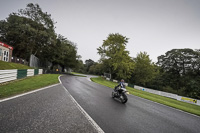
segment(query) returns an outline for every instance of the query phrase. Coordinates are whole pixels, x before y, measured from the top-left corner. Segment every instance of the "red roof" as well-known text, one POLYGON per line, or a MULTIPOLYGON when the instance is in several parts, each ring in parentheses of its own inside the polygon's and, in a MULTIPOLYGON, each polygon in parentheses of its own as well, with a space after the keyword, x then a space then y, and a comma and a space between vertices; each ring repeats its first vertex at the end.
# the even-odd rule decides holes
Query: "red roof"
POLYGON ((13 47, 10 46, 4 43, 0 42, 1 47, 2 46, 10 49, 13 50, 13 47))

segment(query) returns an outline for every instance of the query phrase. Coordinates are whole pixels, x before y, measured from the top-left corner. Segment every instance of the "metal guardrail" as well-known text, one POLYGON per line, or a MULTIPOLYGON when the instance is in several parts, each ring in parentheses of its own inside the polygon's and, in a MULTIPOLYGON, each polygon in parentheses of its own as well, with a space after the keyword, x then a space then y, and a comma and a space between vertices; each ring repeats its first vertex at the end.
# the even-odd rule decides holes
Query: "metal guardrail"
POLYGON ((147 88, 135 85, 134 84, 134 88, 140 90, 155 94, 163 96, 174 99, 185 102, 193 104, 198 105, 200 106, 200 100, 195 99, 187 97, 177 95, 177 94, 170 93, 161 91, 159 91, 147 88))
POLYGON ((23 78, 28 76, 32 76, 36 75, 41 74, 43 73, 43 69, 12 69, 10 70, 0 70, 0 83, 8 82, 9 81, 18 79, 23 78))
POLYGON ((7 82, 7 81, 16 80, 17 78, 17 69, 13 69, 15 70, 0 70, 0 83, 7 82))

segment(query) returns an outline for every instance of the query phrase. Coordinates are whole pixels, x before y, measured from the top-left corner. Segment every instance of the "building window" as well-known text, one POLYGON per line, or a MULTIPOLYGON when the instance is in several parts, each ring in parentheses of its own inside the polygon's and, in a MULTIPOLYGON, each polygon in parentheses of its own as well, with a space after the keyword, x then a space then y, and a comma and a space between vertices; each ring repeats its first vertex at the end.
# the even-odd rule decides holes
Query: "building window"
POLYGON ((3 56, 3 61, 4 61, 8 62, 9 60, 9 52, 8 51, 4 51, 3 56))
POLYGON ((6 55, 6 60, 8 63, 9 59, 9 52, 7 50, 6 55))
POLYGON ((0 57, 2 54, 2 49, 0 47, 0 57))

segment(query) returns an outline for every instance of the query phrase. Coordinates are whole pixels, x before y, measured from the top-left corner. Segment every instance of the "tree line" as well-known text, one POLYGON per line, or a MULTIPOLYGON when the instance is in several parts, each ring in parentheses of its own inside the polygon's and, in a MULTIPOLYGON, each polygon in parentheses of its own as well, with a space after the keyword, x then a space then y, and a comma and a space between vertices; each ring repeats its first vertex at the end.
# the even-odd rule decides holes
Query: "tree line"
POLYGON ((95 62, 90 59, 86 60, 84 64, 81 60, 79 63, 79 68, 75 69, 75 71, 92 74, 101 75, 105 72, 111 74, 112 79, 118 79, 116 80, 124 79, 128 83, 163 91, 174 93, 181 95, 195 98, 200 99, 200 49, 195 50, 187 48, 183 49, 173 49, 158 57, 158 61, 156 63, 152 62, 149 56, 146 52, 141 52, 137 54, 137 58, 130 57, 129 52, 126 48, 128 42, 128 38, 120 34, 116 33, 117 34, 109 34, 106 40, 103 40, 103 45, 96 49, 101 56, 99 62, 95 62))
POLYGON ((77 53, 77 49, 76 44, 72 42, 65 37, 59 34, 55 34, 55 26, 56 22, 51 18, 51 15, 46 12, 43 12, 38 4, 29 3, 25 9, 21 9, 16 13, 12 13, 4 20, 0 20, 0 40, 14 47, 13 54, 14 56, 19 57, 25 59, 29 61, 31 53, 32 54, 39 58, 43 62, 47 61, 52 62, 52 66, 59 64, 63 68, 74 68, 77 64, 80 57, 77 53))

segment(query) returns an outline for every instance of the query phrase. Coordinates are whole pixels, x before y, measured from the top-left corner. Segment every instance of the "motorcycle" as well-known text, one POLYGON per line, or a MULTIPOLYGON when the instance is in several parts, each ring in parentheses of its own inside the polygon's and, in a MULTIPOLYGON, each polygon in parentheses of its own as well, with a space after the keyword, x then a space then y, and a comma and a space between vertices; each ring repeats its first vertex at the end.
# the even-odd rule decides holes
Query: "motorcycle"
POLYGON ((126 95, 127 93, 128 95, 128 91, 124 88, 116 88, 118 89, 114 89, 112 92, 112 97, 113 99, 116 98, 120 100, 122 104, 123 103, 124 104, 125 103, 129 100, 128 99, 126 95))

